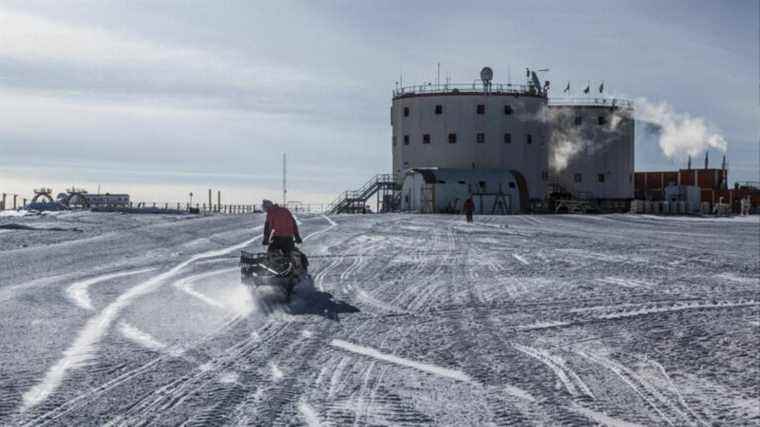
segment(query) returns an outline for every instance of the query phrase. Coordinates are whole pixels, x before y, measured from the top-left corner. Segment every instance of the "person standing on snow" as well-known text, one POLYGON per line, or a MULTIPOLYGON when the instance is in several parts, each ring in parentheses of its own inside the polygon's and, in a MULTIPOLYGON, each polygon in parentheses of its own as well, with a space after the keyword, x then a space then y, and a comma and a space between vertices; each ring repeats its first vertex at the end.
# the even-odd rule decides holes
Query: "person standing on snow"
POLYGON ((262 245, 268 245, 268 252, 273 252, 279 249, 288 254, 295 249, 295 244, 302 243, 297 224, 294 218, 289 210, 266 199, 262 201, 262 209, 266 212, 267 216, 264 227, 264 232, 262 240, 262 245))
POLYGON ((475 209, 474 201, 472 200, 472 196, 469 196, 465 201, 463 205, 463 211, 466 217, 466 221, 469 223, 473 223, 473 213, 475 209))

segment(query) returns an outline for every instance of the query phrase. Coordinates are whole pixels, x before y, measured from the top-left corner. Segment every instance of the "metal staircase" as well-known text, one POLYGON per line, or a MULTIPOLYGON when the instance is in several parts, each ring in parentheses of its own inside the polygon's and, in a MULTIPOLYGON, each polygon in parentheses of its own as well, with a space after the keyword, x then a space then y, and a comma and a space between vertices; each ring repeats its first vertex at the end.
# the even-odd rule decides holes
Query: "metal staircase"
POLYGON ((367 201, 374 195, 377 195, 378 206, 382 206, 381 211, 386 212, 394 210, 396 205, 398 193, 400 190, 400 186, 392 174, 381 174, 375 176, 365 183, 360 189, 352 191, 346 191, 342 193, 327 207, 327 214, 354 213, 367 213, 367 201))

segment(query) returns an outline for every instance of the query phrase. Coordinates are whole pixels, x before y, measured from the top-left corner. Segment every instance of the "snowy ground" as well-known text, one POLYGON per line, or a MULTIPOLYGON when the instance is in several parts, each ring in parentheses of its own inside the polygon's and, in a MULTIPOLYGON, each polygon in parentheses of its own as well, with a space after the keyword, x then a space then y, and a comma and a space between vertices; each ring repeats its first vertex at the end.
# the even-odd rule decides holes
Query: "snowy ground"
POLYGON ((269 295, 251 292, 239 282, 236 257, 241 247, 259 248, 262 217, 188 217, 77 213, 46 216, 0 216, 0 225, 19 224, 39 229, 0 229, 0 424, 58 425, 109 424, 371 424, 375 425, 586 424, 752 424, 760 422, 758 410, 759 282, 760 223, 757 218, 724 220, 630 216, 530 216, 478 217, 474 225, 463 224, 460 217, 398 215, 300 216, 314 280, 301 283, 293 303, 284 306, 269 295))

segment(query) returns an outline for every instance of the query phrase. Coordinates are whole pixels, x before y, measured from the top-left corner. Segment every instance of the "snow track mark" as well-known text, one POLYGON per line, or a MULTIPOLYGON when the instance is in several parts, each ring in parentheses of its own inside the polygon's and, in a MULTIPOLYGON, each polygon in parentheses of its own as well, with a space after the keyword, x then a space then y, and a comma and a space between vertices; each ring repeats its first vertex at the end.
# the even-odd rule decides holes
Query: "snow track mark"
POLYGON ((225 273, 239 270, 239 267, 231 267, 233 268, 228 268, 216 270, 187 277, 177 281, 173 285, 189 295, 211 306, 221 309, 226 309, 225 305, 219 301, 211 298, 202 293, 195 290, 192 286, 194 282, 225 273))
POLYGON ((518 344, 513 344, 514 348, 540 361, 551 369, 563 384, 569 393, 574 396, 579 395, 579 391, 589 397, 595 400, 595 397, 588 387, 576 373, 566 365, 564 359, 550 354, 549 352, 518 344))
POLYGON ((150 335, 125 322, 121 322, 119 325, 119 329, 123 336, 132 341, 148 349, 158 352, 163 351, 167 346, 150 335))
POLYGON ((620 427, 643 427, 641 424, 633 423, 617 418, 611 417, 605 414, 578 405, 574 405, 570 407, 571 410, 580 414, 601 425, 620 427))
POLYGON ((308 235, 301 240, 305 241, 311 239, 316 236, 326 232, 337 226, 338 224, 334 221, 325 215, 322 215, 323 218, 328 221, 330 225, 327 228, 313 232, 308 235))
POLYGON ((526 265, 530 265, 530 263, 522 256, 518 254, 514 253, 511 255, 517 260, 523 264, 526 265))
POLYGON ((76 282, 69 286, 66 290, 67 295, 75 304, 84 309, 89 310, 94 310, 88 292, 88 288, 95 284, 122 277, 144 273, 156 270, 156 268, 147 268, 131 271, 111 273, 76 282))
MULTIPOLYGON (((698 423, 699 419, 694 415, 688 414, 678 407, 678 402, 674 402, 668 398, 642 377, 629 368, 607 357, 577 350, 577 354, 610 370, 622 381, 632 389, 635 393, 658 413, 666 423, 673 425, 679 425, 685 422, 692 424, 698 423), (675 417, 683 421, 674 421, 675 417)), ((690 412, 690 408, 686 407, 686 410, 690 412)))
POLYGON ((304 419, 304 420, 309 427, 319 427, 322 425, 317 414, 316 410, 304 401, 300 401, 298 404, 298 409, 304 419))
POLYGON ((159 287, 167 280, 189 265, 196 261, 223 255, 246 247, 262 236, 260 235, 243 242, 226 248, 209 251, 195 255, 170 269, 141 284, 131 288, 106 307, 97 315, 89 320, 69 348, 63 353, 63 357, 48 370, 41 382, 34 386, 23 395, 22 412, 40 403, 59 387, 69 369, 80 368, 89 362, 94 356, 97 344, 124 308, 131 304, 134 299, 150 293, 159 287))
POLYGON ((475 383, 468 375, 460 371, 446 368, 399 357, 391 354, 383 353, 375 349, 354 344, 341 340, 334 339, 330 343, 331 346, 353 353, 362 355, 401 366, 407 367, 438 376, 451 379, 458 381, 470 383, 475 383))

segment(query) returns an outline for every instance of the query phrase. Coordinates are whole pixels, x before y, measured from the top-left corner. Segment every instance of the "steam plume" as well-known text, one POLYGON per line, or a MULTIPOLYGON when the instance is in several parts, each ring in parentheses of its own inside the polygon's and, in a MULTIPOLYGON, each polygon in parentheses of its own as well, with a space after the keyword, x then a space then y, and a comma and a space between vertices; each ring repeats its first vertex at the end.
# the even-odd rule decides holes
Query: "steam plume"
MULTIPOLYGON (((554 107, 545 108, 534 118, 549 124, 551 128, 549 140, 549 164, 555 172, 563 172, 574 157, 584 152, 591 154, 606 147, 620 138, 619 126, 625 118, 630 118, 630 110, 618 109, 608 116, 608 121, 605 126, 597 127, 592 118, 584 118, 583 126, 574 126, 572 121, 576 112, 571 108, 554 107)), ((666 102, 656 103, 640 98, 635 101, 632 117, 638 121, 648 123, 659 130, 658 144, 664 155, 669 158, 688 155, 695 156, 709 149, 718 149, 725 152, 727 148, 727 142, 715 127, 699 117, 693 117, 687 113, 678 113, 666 102)))
POLYGON ((654 104, 642 98, 636 101, 634 117, 638 120, 654 123, 660 130, 659 144, 665 156, 669 157, 690 155, 694 156, 710 148, 718 149, 725 152, 727 148, 727 143, 723 136, 712 126, 699 117, 693 117, 687 113, 676 113, 668 103, 664 102, 654 104))

